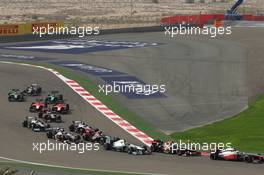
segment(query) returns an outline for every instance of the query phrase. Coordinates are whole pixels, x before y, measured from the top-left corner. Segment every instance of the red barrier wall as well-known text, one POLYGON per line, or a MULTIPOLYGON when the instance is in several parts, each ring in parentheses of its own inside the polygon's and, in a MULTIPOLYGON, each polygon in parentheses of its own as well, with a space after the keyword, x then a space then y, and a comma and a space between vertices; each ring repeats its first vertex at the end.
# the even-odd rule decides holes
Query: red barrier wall
MULTIPOLYGON (((201 27, 205 25, 206 24, 214 24, 212 23, 216 20, 223 20, 225 19, 225 15, 223 14, 203 14, 199 15, 183 15, 167 17, 161 19, 161 24, 164 25, 172 25, 183 24, 187 24, 196 25, 201 27)), ((255 16, 248 14, 244 14, 246 15, 242 15, 242 20, 255 21, 264 21, 264 16, 255 16)))

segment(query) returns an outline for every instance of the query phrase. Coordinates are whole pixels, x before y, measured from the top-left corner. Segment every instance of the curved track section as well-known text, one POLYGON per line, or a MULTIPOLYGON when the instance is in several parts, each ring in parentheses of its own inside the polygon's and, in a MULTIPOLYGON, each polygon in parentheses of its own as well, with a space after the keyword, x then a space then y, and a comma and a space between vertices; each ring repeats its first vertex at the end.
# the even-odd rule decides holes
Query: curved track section
MULTIPOLYGON (((88 40, 111 41, 122 41, 156 43, 160 45, 141 48, 125 49, 107 51, 97 50, 97 52, 82 52, 79 54, 68 54, 72 52, 66 51, 63 53, 32 51, 26 50, 15 50, 17 54, 27 55, 48 58, 47 62, 58 61, 76 61, 115 70, 136 77, 148 84, 166 85, 166 98, 140 99, 129 99, 120 94, 116 94, 115 98, 135 113, 167 133, 184 130, 210 123, 232 116, 240 112, 247 107, 249 99, 254 99, 258 93, 263 92, 264 87, 263 78, 263 58, 261 60, 264 42, 260 36, 263 36, 263 28, 234 28, 231 35, 214 38, 203 36, 177 36, 173 38, 165 36, 163 32, 156 32, 148 33, 104 35, 95 37, 88 38, 88 40)), ((105 84, 103 80, 90 74, 85 74, 97 84, 105 84)), ((1 46, 1 52, 6 53, 11 53, 14 51, 5 50, 1 46)), ((30 44, 34 46, 34 41, 30 44)), ((77 73, 83 73, 78 70, 77 73)))
MULTIPOLYGON (((161 154, 156 154, 148 156, 132 156, 120 153, 103 151, 104 150, 87 152, 84 154, 79 154, 75 152, 47 152, 40 154, 37 152, 32 152, 32 142, 43 142, 47 140, 44 133, 35 133, 22 127, 21 122, 25 116, 30 115, 27 111, 29 104, 34 99, 28 98, 26 103, 9 103, 6 98, 1 98, 0 101, 1 118, 0 129, 1 131, 0 140, 5 141, 0 143, 1 156, 19 160, 72 167, 86 168, 121 171, 135 171, 152 173, 173 174, 179 173, 188 175, 194 173, 198 175, 213 174, 220 175, 224 171, 219 167, 224 167, 225 172, 229 174, 248 174, 257 175, 262 173, 264 167, 257 165, 230 162, 212 161, 205 157, 197 157, 189 158, 165 155, 161 154)), ((91 107, 87 106, 83 100, 68 87, 51 73, 44 70, 15 65, 0 64, 0 81, 3 82, 0 87, 0 96, 5 97, 10 88, 17 88, 26 86, 31 83, 36 82, 42 85, 45 92, 58 89, 62 92, 72 105, 73 109, 72 114, 65 116, 65 122, 61 125, 67 125, 72 120, 76 120, 80 119, 86 121, 93 126, 97 126, 107 133, 125 138, 130 142, 135 143, 139 142, 112 123, 107 120, 91 107)))

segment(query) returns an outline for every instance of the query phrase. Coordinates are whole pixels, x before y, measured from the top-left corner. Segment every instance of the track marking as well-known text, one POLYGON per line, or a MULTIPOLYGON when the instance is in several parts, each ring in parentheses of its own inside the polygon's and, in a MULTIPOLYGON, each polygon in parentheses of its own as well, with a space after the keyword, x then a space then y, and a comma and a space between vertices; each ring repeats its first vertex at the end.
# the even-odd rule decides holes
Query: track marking
POLYGON ((39 68, 44 69, 49 71, 55 75, 65 83, 75 92, 79 95, 87 102, 107 118, 109 119, 120 127, 128 133, 130 134, 143 143, 148 146, 150 146, 153 139, 135 127, 127 121, 115 113, 95 97, 78 84, 76 81, 69 79, 58 72, 52 69, 44 67, 45 66, 39 66, 31 64, 21 63, 10 62, 4 61, 0 61, 0 63, 11 64, 27 66, 39 68))
POLYGON ((100 172, 111 173, 117 173, 130 174, 134 175, 132 174, 149 175, 167 175, 165 174, 146 173, 132 172, 119 171, 103 170, 93 169, 79 168, 63 166, 55 165, 45 164, 33 162, 27 161, 25 161, 14 159, 3 157, 0 156, 0 160, 1 159, 5 160, 6 163, 13 163, 11 162, 16 163, 14 162, 19 163, 32 165, 41 166, 55 168, 59 168, 73 170, 90 171, 100 172))

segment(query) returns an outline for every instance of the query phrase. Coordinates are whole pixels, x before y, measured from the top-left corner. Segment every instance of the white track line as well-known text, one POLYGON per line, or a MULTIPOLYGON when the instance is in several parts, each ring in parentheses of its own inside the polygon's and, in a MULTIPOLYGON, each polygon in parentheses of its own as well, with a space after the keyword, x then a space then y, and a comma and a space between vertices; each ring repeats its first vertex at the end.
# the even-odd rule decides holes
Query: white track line
POLYGON ((45 164, 33 162, 27 161, 25 161, 14 159, 3 157, 0 156, 0 160, 1 159, 8 161, 15 162, 25 164, 40 166, 55 168, 61 168, 74 170, 89 171, 103 172, 110 173, 117 173, 130 174, 134 175, 132 174, 150 175, 166 175, 164 174, 147 173, 131 172, 119 171, 103 170, 93 169, 79 168, 63 166, 55 165, 45 164))

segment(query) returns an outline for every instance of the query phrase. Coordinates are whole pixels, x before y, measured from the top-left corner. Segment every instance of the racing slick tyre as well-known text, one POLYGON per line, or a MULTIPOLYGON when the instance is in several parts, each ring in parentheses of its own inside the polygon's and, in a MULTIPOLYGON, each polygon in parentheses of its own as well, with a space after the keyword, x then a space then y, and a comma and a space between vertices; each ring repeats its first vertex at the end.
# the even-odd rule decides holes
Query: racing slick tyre
POLYGON ((218 159, 216 155, 215 154, 211 154, 210 157, 211 160, 217 160, 218 159))
POLYGON ((75 131, 75 127, 72 123, 69 127, 70 132, 74 132, 75 131))
POLYGON ((53 132, 48 131, 50 132, 47 132, 46 136, 47 134, 47 138, 52 139, 54 137, 52 133, 53 132))
POLYGON ((8 101, 10 102, 14 102, 14 99, 12 97, 8 97, 8 101))
POLYGON ((250 156, 246 156, 244 159, 244 161, 248 163, 252 163, 253 162, 253 158, 250 156))
MULTIPOLYGON (((38 111, 35 106, 31 106, 29 109, 30 112, 34 113, 38 111)), ((40 106, 39 110, 43 109, 41 108, 40 106)))
POLYGON ((19 97, 18 101, 21 102, 25 101, 24 100, 24 97, 23 96, 19 96, 19 97))
POLYGON ((84 128, 78 128, 76 131, 77 133, 82 134, 86 131, 85 130, 84 128))
POLYGON ((104 145, 104 149, 107 150, 111 150, 112 147, 110 143, 105 143, 104 145))
POLYGON ((59 100, 63 100, 63 96, 64 95, 60 94, 57 99, 57 100, 61 101, 59 100))
POLYGON ((23 121, 22 126, 24 127, 28 127, 28 122, 27 121, 23 121))
POLYGON ((86 135, 83 135, 83 140, 90 142, 92 141, 90 140, 92 140, 90 136, 86 135))
POLYGON ((132 150, 129 148, 127 152, 128 154, 132 154, 132 150))
POLYGON ((56 123, 62 123, 62 119, 60 115, 56 120, 56 123))
POLYGON ((81 141, 81 137, 78 135, 77 135, 74 140, 75 145, 76 144, 79 144, 81 141))

